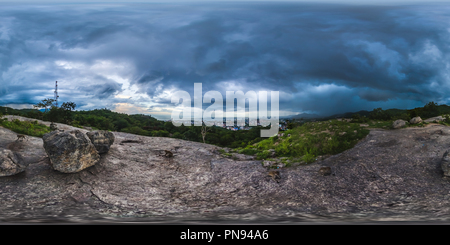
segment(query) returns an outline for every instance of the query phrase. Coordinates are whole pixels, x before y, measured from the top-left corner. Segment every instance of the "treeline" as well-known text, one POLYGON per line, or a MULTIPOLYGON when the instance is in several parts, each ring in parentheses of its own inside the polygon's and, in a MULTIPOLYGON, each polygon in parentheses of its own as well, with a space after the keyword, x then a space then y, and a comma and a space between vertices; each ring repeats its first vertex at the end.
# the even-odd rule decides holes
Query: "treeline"
MULTIPOLYGON (((195 126, 186 126, 182 125, 178 127, 174 126, 171 122, 166 122, 158 120, 148 115, 139 114, 129 115, 121 113, 113 112, 107 109, 99 109, 90 111, 78 111, 74 112, 72 125, 77 126, 87 126, 103 130, 108 130, 135 134, 147 136, 160 137, 169 137, 199 142, 203 142, 201 131, 201 127, 195 126)), ((226 147, 241 147, 261 141, 260 132, 261 127, 248 130, 243 130, 235 132, 218 127, 210 127, 205 138, 205 143, 226 147)))
POLYGON ((408 110, 392 109, 382 110, 382 108, 377 108, 370 112, 366 111, 361 111, 356 113, 352 113, 351 116, 354 122, 366 122, 369 120, 381 120, 383 121, 400 119, 408 121, 412 118, 418 116, 425 119, 445 114, 450 114, 450 106, 446 105, 439 105, 434 102, 429 102, 423 107, 416 108, 408 110))
MULTIPOLYGON (((161 137, 169 137, 199 142, 203 142, 200 126, 184 126, 176 127, 170 122, 161 121, 148 115, 137 114, 131 115, 116 112, 106 109, 97 109, 89 111, 72 111, 72 108, 59 108, 53 107, 44 112, 34 109, 24 109, 18 110, 4 107, 0 107, 0 113, 12 115, 16 115, 48 121, 68 124, 80 128, 84 126, 100 130, 106 130, 129 133, 146 136, 161 137)), ((220 127, 210 127, 205 138, 205 143, 231 148, 242 147, 261 141, 260 132, 261 127, 255 127, 250 130, 231 131, 220 127)))

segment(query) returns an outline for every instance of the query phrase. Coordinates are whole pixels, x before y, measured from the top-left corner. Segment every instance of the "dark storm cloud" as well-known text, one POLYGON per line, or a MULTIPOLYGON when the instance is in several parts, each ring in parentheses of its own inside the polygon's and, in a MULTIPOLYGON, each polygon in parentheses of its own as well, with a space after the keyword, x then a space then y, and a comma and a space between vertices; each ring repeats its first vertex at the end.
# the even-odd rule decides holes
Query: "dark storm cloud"
MULTIPOLYGON (((436 93, 427 88, 428 83, 439 77, 445 65, 432 66, 411 62, 410 55, 419 54, 427 41, 443 52, 447 52, 446 40, 448 33, 445 26, 423 16, 415 16, 420 23, 415 23, 413 17, 418 14, 412 10, 406 10, 395 7, 356 7, 312 5, 281 5, 274 9, 268 7, 252 8, 253 12, 242 7, 227 11, 208 12, 204 19, 172 30, 167 37, 181 41, 172 46, 168 45, 163 47, 168 54, 174 52, 173 47, 183 50, 190 50, 184 66, 165 66, 170 74, 164 76, 160 83, 184 80, 189 87, 193 82, 212 83, 225 80, 242 79, 265 88, 296 91, 294 83, 333 83, 355 88, 371 88, 402 92, 406 89, 421 88, 423 94, 429 97, 436 93)), ((385 96, 381 94, 379 101, 385 100, 385 96)), ((370 100, 377 100, 376 95, 372 95, 370 100)))
POLYGON ((96 96, 95 97, 95 98, 102 99, 106 99, 117 93, 118 91, 122 91, 121 86, 120 84, 112 81, 111 82, 98 84, 98 83, 83 88, 79 88, 79 90, 85 90, 87 94, 96 96))
POLYGON ((319 113, 334 113, 378 107, 412 107, 433 100, 440 103, 448 102, 449 85, 448 60, 450 35, 448 26, 450 9, 447 5, 421 5, 374 6, 329 4, 273 3, 174 4, 66 5, 21 6, 9 5, 0 10, 0 103, 31 103, 41 96, 51 96, 54 80, 66 81, 62 89, 67 100, 84 101, 79 104, 104 106, 116 103, 142 103, 134 98, 145 98, 135 95, 131 100, 115 98, 122 93, 127 97, 133 85, 138 89, 134 92, 148 95, 149 108, 170 106, 170 92, 181 89, 193 93, 193 83, 203 83, 203 91, 218 90, 224 95, 226 90, 278 90, 284 95, 280 100, 280 110, 290 112, 313 111, 319 113), (26 94, 18 88, 33 91, 47 89, 48 93, 26 94))

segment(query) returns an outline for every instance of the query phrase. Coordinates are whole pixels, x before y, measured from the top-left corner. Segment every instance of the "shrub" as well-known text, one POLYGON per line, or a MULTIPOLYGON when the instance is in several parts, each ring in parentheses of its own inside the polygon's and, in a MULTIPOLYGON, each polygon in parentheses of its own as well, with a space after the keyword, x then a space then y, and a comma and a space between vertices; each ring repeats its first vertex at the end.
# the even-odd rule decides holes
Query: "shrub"
POLYGON ((382 110, 382 108, 375 108, 377 109, 373 109, 373 111, 369 113, 369 117, 370 119, 379 120, 390 120, 391 118, 389 114, 385 111, 382 110))
POLYGON ((290 155, 291 151, 291 148, 288 140, 285 140, 276 146, 275 150, 277 154, 278 155, 282 156, 286 156, 290 155))
POLYGON ((171 136, 174 138, 182 139, 183 137, 183 136, 180 132, 176 132, 171 136))
POLYGON ((153 137, 168 137, 170 133, 168 131, 162 130, 158 130, 160 131, 153 131, 152 134, 153 137))
POLYGON ((133 134, 144 135, 149 135, 148 131, 144 130, 141 128, 137 126, 134 126, 132 127, 125 128, 121 131, 124 132, 133 134))
POLYGON ((426 118, 435 117, 433 116, 438 116, 440 113, 440 111, 437 103, 433 102, 428 102, 423 108, 422 114, 421 117, 426 118))
POLYGON ((248 148, 244 149, 240 151, 239 152, 239 153, 247 155, 254 155, 259 152, 257 149, 251 148, 248 148))
POLYGON ((257 145, 257 149, 262 150, 266 150, 271 149, 272 145, 273 145, 272 140, 273 139, 267 139, 260 141, 257 145))
POLYGON ((258 152, 257 155, 257 159, 259 160, 263 159, 267 159, 271 154, 270 151, 266 150, 265 150, 261 152, 258 152))
POLYGON ((305 153, 302 158, 302 160, 306 162, 306 163, 310 163, 314 162, 316 158, 315 151, 312 147, 309 151, 305 149, 305 153))
POLYGON ((353 114, 352 117, 352 122, 359 123, 365 123, 369 121, 369 118, 365 117, 366 116, 361 116, 358 114, 353 114))

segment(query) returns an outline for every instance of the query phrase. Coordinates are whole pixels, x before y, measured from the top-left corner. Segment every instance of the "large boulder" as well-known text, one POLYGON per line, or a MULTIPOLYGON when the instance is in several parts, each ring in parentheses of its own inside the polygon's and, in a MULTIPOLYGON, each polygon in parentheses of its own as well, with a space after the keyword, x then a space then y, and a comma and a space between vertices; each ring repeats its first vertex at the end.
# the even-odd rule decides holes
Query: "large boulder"
POLYGON ((441 162, 441 167, 444 173, 444 176, 450 176, 450 159, 449 150, 447 150, 443 155, 441 162))
POLYGON ((406 121, 400 119, 395 121, 394 120, 392 127, 395 129, 401 128, 406 125, 406 121))
POLYGON ((95 147, 99 154, 107 153, 109 150, 115 139, 114 134, 111 132, 103 130, 99 131, 95 131, 85 133, 91 141, 95 147))
POLYGON ((422 122, 422 119, 419 117, 415 117, 411 119, 410 122, 412 124, 417 124, 422 122))
POLYGON ((0 176, 9 176, 17 174, 26 170, 27 164, 26 165, 23 159, 19 154, 15 153, 8 149, 0 149, 0 176))
POLYGON ((95 165, 100 160, 100 156, 89 138, 85 134, 78 130, 71 131, 55 131, 48 133, 43 136, 44 148, 54 169, 66 173, 71 173, 78 172, 86 168, 95 165))

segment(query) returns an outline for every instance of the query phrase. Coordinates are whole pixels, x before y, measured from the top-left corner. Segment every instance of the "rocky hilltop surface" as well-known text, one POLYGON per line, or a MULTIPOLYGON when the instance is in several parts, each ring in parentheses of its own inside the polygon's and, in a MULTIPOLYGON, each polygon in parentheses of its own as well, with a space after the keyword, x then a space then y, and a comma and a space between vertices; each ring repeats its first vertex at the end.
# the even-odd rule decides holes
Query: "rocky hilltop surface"
MULTIPOLYGON (((146 137, 114 131, 115 140, 106 154, 102 154, 98 163, 77 173, 64 173, 54 170, 44 149, 42 139, 28 136, 26 141, 17 140, 16 133, 0 127, 0 149, 8 149, 20 155, 28 166, 24 172, 10 176, 0 177, 0 222, 187 222, 192 221, 203 222, 347 222, 402 221, 450 221, 450 178, 444 176, 441 167, 441 161, 445 151, 450 148, 450 127, 430 123, 427 127, 414 127, 392 130, 371 129, 370 134, 353 148, 342 153, 311 164, 279 169, 279 179, 271 178, 261 162, 247 157, 229 158, 221 154, 216 146, 170 138, 146 137), (165 155, 166 150, 173 153, 172 157, 165 155), (323 167, 327 167, 328 174, 323 174, 323 167)), ((69 125, 58 125, 58 129, 73 130, 69 125)), ((80 130, 85 133, 89 130, 80 130)))

